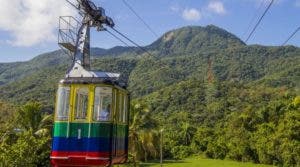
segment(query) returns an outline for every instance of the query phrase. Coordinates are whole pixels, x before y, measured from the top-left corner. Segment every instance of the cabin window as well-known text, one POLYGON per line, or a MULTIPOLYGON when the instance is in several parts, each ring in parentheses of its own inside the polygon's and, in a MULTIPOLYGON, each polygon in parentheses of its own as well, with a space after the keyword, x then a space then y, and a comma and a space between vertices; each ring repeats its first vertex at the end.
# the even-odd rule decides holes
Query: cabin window
POLYGON ((88 105, 88 95, 89 89, 86 87, 82 87, 84 88, 80 88, 76 89, 76 94, 75 107, 76 105, 75 110, 75 119, 86 119, 87 115, 88 105))
POLYGON ((118 119, 119 117, 119 122, 122 123, 124 123, 125 122, 124 117, 124 113, 125 115, 124 110, 124 95, 120 93, 119 95, 119 99, 118 102, 119 100, 118 108, 119 106, 118 112, 119 110, 119 116, 118 119))
POLYGON ((95 92, 94 103, 94 107, 93 120, 96 121, 110 121, 111 119, 112 111, 111 113, 112 105, 111 107, 112 101, 112 88, 108 87, 96 87, 95 92))
POLYGON ((56 120, 61 121, 69 120, 68 119, 69 111, 69 107, 70 91, 70 87, 59 87, 57 93, 57 109, 56 120))

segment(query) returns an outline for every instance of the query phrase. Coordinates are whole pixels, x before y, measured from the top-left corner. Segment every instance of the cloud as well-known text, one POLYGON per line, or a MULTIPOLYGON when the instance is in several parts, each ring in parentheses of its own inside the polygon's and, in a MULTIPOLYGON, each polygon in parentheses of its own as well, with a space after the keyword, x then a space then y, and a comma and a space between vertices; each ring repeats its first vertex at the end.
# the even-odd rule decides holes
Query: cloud
POLYGON ((15 46, 23 46, 28 47, 54 41, 57 39, 56 34, 57 34, 56 30, 58 26, 58 19, 60 15, 74 15, 76 11, 73 10, 71 6, 67 4, 64 0, 0 0, 1 3, 0 8, 0 30, 8 32, 11 37, 8 43, 15 46))
POLYGON ((227 11, 222 2, 217 0, 212 0, 214 1, 209 1, 209 3, 201 8, 201 9, 192 8, 190 7, 186 7, 184 10, 180 5, 176 4, 173 4, 170 8, 171 11, 181 15, 182 18, 187 21, 198 21, 206 18, 211 17, 212 14, 223 15, 227 14, 227 11))
POLYGON ((187 9, 189 8, 185 9, 182 13, 182 15, 183 19, 184 19, 188 21, 196 21, 200 20, 202 16, 200 12, 201 11, 196 10, 198 9, 193 8, 187 9))
POLYGON ((180 10, 180 9, 179 5, 174 5, 170 7, 171 11, 175 12, 179 12, 180 10))
POLYGON ((208 7, 207 7, 209 11, 210 11, 217 14, 222 15, 226 14, 227 12, 222 2, 218 1, 211 1, 210 3, 209 1, 208 7))

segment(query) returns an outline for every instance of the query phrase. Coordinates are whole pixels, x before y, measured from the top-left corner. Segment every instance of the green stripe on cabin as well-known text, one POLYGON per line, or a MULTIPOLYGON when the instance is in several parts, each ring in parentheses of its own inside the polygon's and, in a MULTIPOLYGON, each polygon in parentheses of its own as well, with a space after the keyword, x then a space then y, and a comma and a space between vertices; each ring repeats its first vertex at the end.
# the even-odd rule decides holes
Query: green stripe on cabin
MULTIPOLYGON (((89 135, 89 128, 90 130, 90 137, 110 137, 110 127, 113 125, 110 123, 90 123, 92 124, 86 123, 76 123, 72 122, 74 123, 69 123, 70 130, 69 131, 69 137, 78 137, 79 130, 77 129, 80 129, 81 137, 88 137, 89 135)), ((66 122, 56 122, 54 125, 54 137, 67 137, 68 129, 67 131, 68 123, 66 122)), ((117 125, 115 130, 113 131, 117 133, 117 137, 126 137, 128 134, 127 129, 128 125, 117 125)))
POLYGON ((53 137, 67 137, 67 124, 69 123, 63 122, 57 122, 59 123, 55 123, 53 129, 53 137))

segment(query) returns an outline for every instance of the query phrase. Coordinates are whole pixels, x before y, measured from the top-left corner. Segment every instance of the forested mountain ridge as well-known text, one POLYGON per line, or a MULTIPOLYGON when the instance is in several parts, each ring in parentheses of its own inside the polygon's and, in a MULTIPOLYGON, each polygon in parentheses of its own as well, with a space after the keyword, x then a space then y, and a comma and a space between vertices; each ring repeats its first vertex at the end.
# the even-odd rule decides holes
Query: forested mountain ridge
MULTIPOLYGON (((209 50, 207 46, 214 45, 218 47, 221 45, 228 47, 232 47, 236 45, 244 45, 244 43, 238 39, 238 38, 222 29, 216 27, 211 25, 206 27, 193 26, 185 27, 175 30, 169 32, 164 35, 156 41, 149 45, 144 47, 151 52, 159 52, 161 56, 173 56, 173 54, 185 53, 195 53, 200 52, 199 49, 202 48, 209 50), (170 53, 165 53, 167 49, 170 53)), ((8 63, 0 63, 0 85, 7 83, 10 80, 16 80, 27 74, 31 74, 32 72, 40 69, 46 67, 50 67, 54 65, 70 63, 70 58, 67 57, 65 53, 60 50, 42 54, 36 57, 31 60, 26 62, 8 63)), ((117 46, 110 49, 95 48, 91 48, 91 55, 93 58, 106 57, 135 56, 143 51, 135 47, 129 47, 117 46)), ((221 48, 217 48, 218 50, 221 48)))
POLYGON ((0 85, 4 85, 11 82, 12 81, 16 81, 23 78, 31 75, 45 68, 54 67, 61 64, 66 64, 66 63, 70 64, 70 59, 65 55, 63 51, 59 50, 51 52, 42 54, 30 60, 31 61, 12 63, 0 63, 0 85))
MULTIPOLYGON (((300 49, 292 46, 280 47, 271 47, 255 45, 248 46, 235 36, 224 30, 212 25, 206 27, 192 26, 185 27, 168 32, 156 41, 145 47, 150 52, 158 57, 154 58, 145 53, 137 58, 135 53, 142 52, 136 48, 116 47, 109 49, 91 48, 93 69, 107 71, 118 72, 122 74, 122 80, 128 83, 128 87, 131 92, 133 97, 139 97, 159 90, 169 85, 191 78, 198 78, 204 80, 207 78, 209 60, 211 63, 211 70, 216 80, 221 81, 232 81, 245 82, 266 80, 268 84, 273 86, 288 85, 294 88, 297 83, 300 73, 299 65, 300 59, 300 49), (281 77, 288 78, 287 80, 282 81, 281 77)), ((50 100, 43 95, 49 93, 52 98, 58 80, 63 77, 65 71, 71 62, 71 58, 65 55, 61 50, 52 52, 43 54, 26 62, 0 64, 0 86, 1 99, 12 101, 24 102, 30 99, 38 99, 46 102, 50 100)), ((52 106, 53 101, 49 102, 52 106)))

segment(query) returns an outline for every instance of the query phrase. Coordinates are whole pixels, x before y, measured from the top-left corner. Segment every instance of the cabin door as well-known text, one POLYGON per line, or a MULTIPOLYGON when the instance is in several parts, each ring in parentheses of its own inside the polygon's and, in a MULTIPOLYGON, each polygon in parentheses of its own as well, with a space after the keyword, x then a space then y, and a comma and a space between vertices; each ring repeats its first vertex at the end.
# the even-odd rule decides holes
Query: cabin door
POLYGON ((79 87, 75 87, 74 92, 75 93, 74 100, 74 109, 73 122, 69 128, 71 140, 73 140, 72 145, 73 148, 76 148, 76 151, 83 153, 87 151, 87 142, 88 126, 87 119, 88 121, 89 92, 89 88, 86 86, 81 86, 79 87))

